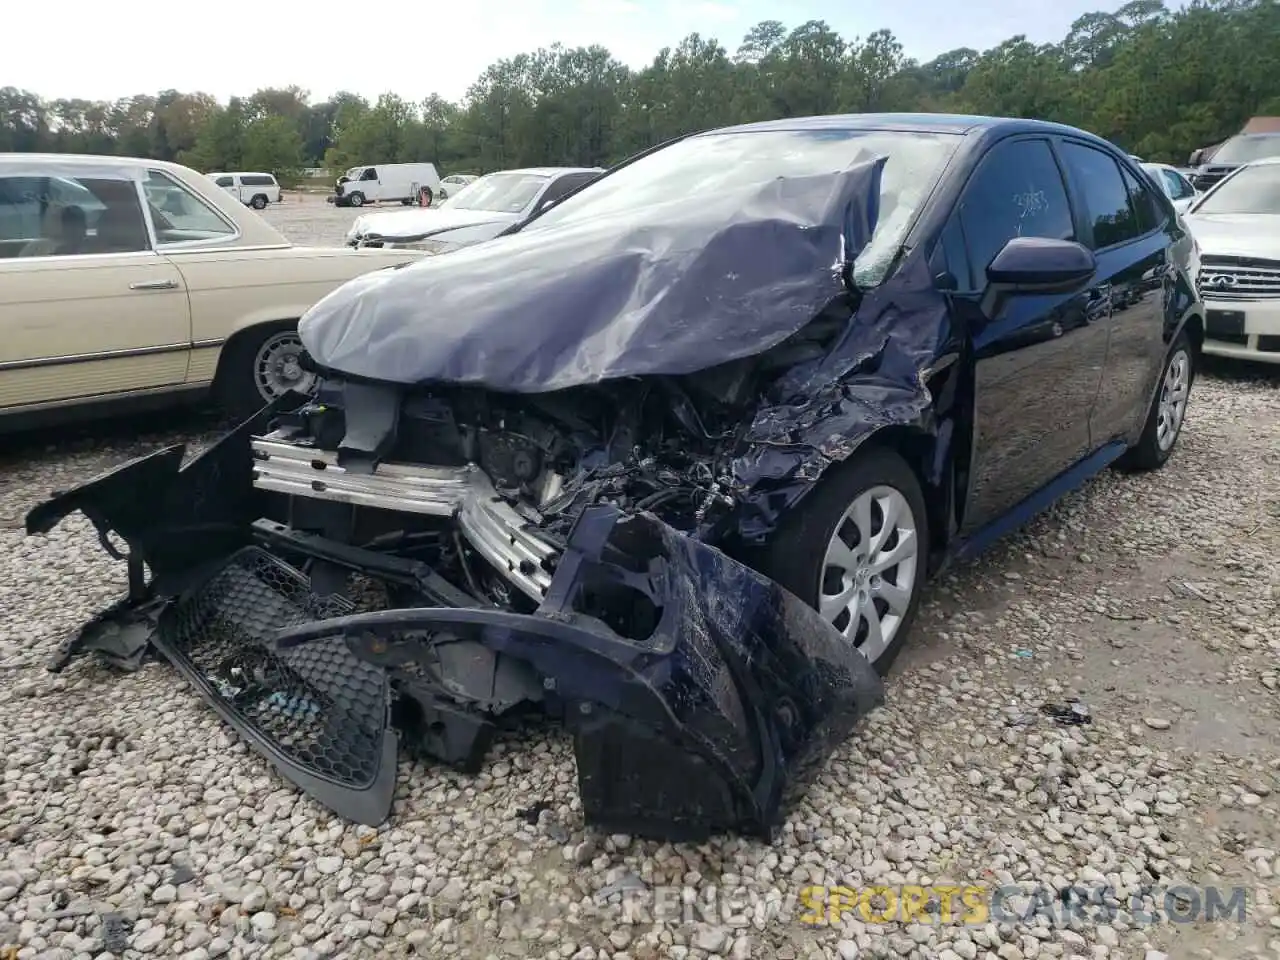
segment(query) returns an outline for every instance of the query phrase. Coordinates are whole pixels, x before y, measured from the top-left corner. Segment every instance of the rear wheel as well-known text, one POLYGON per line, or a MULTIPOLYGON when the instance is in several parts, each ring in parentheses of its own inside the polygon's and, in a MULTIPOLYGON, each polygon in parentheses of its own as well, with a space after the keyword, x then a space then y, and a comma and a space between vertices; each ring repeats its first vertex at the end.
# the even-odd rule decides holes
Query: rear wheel
POLYGON ((1178 440, 1183 425, 1195 373, 1195 352, 1185 331, 1178 336, 1170 350, 1162 374, 1160 384, 1152 403, 1141 437, 1116 463, 1121 470, 1138 471, 1158 469, 1168 461, 1178 440))
POLYGON ((833 468, 820 485, 782 522, 759 568, 821 613, 882 675, 887 673, 905 643, 917 610, 927 568, 928 520, 920 485, 909 465, 895 451, 877 447, 833 468))
POLYGON ((238 419, 243 419, 255 413, 265 405, 291 390, 304 394, 310 393, 315 385, 315 376, 302 369, 300 359, 303 348, 295 326, 289 324, 268 326, 246 332, 229 346, 227 355, 221 359, 216 393, 219 404, 229 413, 238 419))
POLYGON ((260 194, 252 196, 251 205, 255 210, 263 210, 268 204, 268 199, 265 195, 260 194))

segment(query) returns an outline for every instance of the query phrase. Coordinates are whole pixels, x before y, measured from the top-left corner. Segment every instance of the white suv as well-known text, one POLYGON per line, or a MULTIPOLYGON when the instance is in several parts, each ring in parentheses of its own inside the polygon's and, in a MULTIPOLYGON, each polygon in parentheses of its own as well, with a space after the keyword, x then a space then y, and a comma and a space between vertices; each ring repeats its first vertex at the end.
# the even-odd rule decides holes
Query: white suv
POLYGON ((272 174, 257 172, 214 172, 207 174, 215 183, 241 202, 257 210, 263 209, 270 203, 279 203, 281 198, 280 187, 272 174))

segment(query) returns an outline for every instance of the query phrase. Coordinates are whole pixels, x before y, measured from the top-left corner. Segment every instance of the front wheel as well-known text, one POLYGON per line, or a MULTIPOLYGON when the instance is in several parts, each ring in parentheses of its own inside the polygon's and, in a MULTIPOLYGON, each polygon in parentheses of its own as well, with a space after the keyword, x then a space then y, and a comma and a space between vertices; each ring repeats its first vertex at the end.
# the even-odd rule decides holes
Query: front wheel
POLYGON ((232 344, 220 363, 217 388, 217 398, 221 406, 238 420, 246 418, 290 390, 306 395, 315 388, 315 376, 302 368, 300 359, 304 347, 294 325, 276 325, 246 332, 232 344))
POLYGON ((1162 372, 1160 383, 1150 409, 1140 439, 1115 463, 1119 469, 1130 471, 1147 471, 1163 467, 1172 454, 1183 426, 1195 373, 1195 352, 1184 330, 1173 343, 1162 372))
POLYGON ((875 447, 835 467, 780 525, 759 566, 760 570, 820 612, 884 676, 905 644, 916 613, 927 569, 928 519, 919 481, 905 459, 890 449, 875 447))
POLYGON ((363 194, 359 192, 353 192, 349 198, 350 205, 354 207, 362 207, 365 202, 365 198, 363 194))

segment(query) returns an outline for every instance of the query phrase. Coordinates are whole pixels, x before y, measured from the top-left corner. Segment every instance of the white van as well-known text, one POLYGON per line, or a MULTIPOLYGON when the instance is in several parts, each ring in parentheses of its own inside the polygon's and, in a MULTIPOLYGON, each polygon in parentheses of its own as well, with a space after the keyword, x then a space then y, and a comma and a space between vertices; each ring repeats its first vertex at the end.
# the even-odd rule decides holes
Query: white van
POLYGON ((240 202, 257 210, 263 209, 270 203, 279 203, 281 198, 280 187, 272 174, 259 172, 213 172, 206 175, 240 202))
POLYGON ((359 207, 369 203, 398 201, 406 205, 417 202, 422 191, 429 190, 432 198, 440 194, 441 180, 432 163, 396 163, 353 167, 338 179, 333 199, 334 205, 359 207))

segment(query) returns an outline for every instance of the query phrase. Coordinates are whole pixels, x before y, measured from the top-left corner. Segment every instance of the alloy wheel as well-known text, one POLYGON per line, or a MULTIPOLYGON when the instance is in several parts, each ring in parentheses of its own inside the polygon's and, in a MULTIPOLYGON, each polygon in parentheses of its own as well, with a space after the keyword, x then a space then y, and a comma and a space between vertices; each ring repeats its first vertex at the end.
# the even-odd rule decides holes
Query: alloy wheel
POLYGON ((846 510, 826 548, 819 594, 819 612, 835 627, 873 663, 891 646, 909 609, 917 585, 919 544, 917 520, 906 497, 896 488, 880 484, 859 494, 846 510))
POLYGON ((1177 438, 1184 419, 1190 385, 1190 359, 1186 349, 1178 349, 1170 359, 1162 383, 1157 409, 1156 442, 1162 452, 1170 450, 1177 438))
POLYGON ((270 402, 291 390, 305 394, 310 392, 315 386, 315 376, 302 368, 300 361, 303 346, 297 333, 293 331, 283 331, 267 338, 260 347, 255 357, 253 368, 255 386, 264 402, 270 402))

